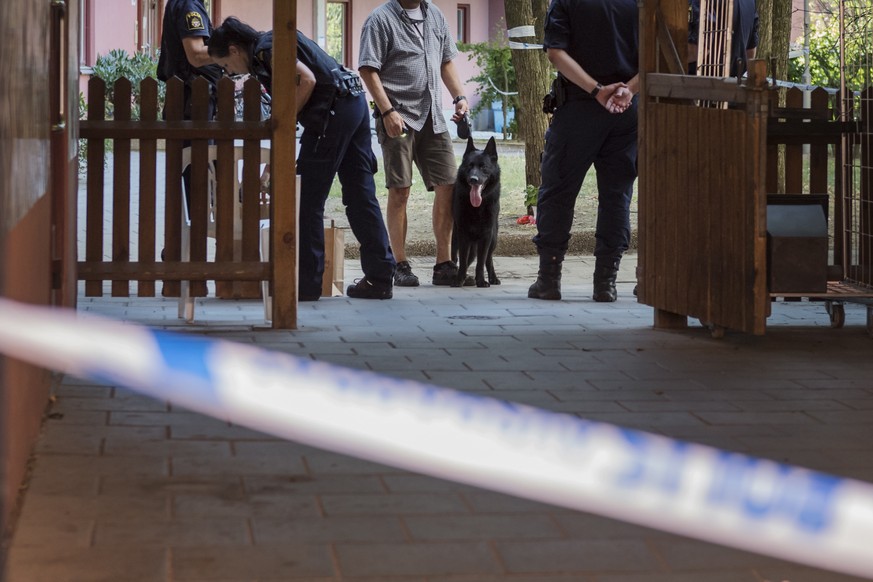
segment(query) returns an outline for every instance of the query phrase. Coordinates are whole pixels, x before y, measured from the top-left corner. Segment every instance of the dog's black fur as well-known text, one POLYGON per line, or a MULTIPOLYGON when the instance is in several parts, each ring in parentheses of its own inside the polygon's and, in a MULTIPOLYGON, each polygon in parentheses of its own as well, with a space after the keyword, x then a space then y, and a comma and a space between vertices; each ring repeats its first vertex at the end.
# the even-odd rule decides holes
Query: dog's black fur
POLYGON ((467 270, 476 255, 475 283, 479 287, 501 284, 493 267, 493 255, 498 239, 498 220, 500 205, 500 170, 495 140, 492 136, 483 150, 476 150, 472 138, 468 138, 468 144, 460 166, 454 187, 453 200, 453 254, 458 258, 458 274, 453 286, 457 287, 463 285, 467 279, 467 270), (487 268, 488 280, 484 273, 487 268))

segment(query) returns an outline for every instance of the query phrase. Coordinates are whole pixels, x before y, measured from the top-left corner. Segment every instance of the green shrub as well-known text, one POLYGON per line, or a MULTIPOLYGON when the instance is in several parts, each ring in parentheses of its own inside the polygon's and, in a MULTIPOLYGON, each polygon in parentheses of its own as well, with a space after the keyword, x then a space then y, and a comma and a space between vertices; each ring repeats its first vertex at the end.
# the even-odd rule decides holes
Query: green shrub
MULTIPOLYGON (((132 119, 139 119, 141 102, 140 85, 143 80, 150 77, 156 79, 157 59, 142 51, 130 56, 124 49, 113 49, 106 55, 98 55, 97 60, 93 68, 93 75, 103 80, 106 84, 106 119, 112 119, 114 108, 114 85, 117 80, 123 77, 128 79, 132 85, 132 92, 131 115, 132 119)), ((166 90, 164 82, 158 82, 158 111, 162 111, 166 90)))
MULTIPOLYGON (((467 54, 467 59, 475 62, 480 72, 468 80, 478 85, 477 93, 480 99, 478 103, 471 111, 471 115, 475 115, 484 109, 490 108, 492 103, 497 102, 501 103, 504 113, 513 108, 519 115, 516 74, 512 61, 511 52, 505 37, 505 25, 501 19, 495 27, 494 39, 486 42, 471 44, 458 43, 458 50, 467 54)), ((509 127, 504 125, 504 139, 506 139, 510 131, 509 127)))

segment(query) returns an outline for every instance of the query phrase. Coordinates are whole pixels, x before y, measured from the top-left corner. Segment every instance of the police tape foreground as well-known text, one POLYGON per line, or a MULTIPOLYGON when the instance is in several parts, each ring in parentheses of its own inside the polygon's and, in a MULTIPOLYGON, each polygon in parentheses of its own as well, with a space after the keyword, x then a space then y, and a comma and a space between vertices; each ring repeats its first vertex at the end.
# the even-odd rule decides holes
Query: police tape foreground
POLYGON ((848 574, 873 577, 873 485, 735 453, 508 402, 339 367, 234 343, 163 332, 0 299, 0 352, 40 366, 129 389, 243 426, 303 443, 389 465, 568 508, 577 509, 696 538, 848 574))

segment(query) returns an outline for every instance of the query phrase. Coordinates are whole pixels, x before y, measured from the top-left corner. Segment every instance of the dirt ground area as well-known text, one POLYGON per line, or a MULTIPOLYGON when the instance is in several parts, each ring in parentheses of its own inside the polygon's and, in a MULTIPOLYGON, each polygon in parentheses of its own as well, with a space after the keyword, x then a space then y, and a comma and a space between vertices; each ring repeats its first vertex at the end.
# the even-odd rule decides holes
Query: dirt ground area
MULTIPOLYGON (((501 208, 499 228, 499 240, 496 254, 500 256, 515 256, 536 255, 536 249, 530 238, 537 232, 535 225, 517 225, 517 219, 526 214, 523 194, 519 192, 507 192, 505 187, 501 197, 501 208)), ((408 256, 432 256, 436 253, 432 225, 432 194, 422 192, 416 193, 415 188, 409 202, 407 217, 408 221, 407 252, 408 256)), ((579 194, 576 204, 569 252, 573 254, 592 254, 594 246, 594 234, 597 212, 597 201, 594 195, 579 194)), ((337 226, 348 227, 348 222, 340 197, 330 197, 326 203, 325 218, 334 220, 337 226)), ((346 234, 346 258, 355 258, 359 255, 357 242, 349 229, 346 234)), ((387 192, 377 180, 377 194, 384 216, 387 199, 387 192)), ((636 247, 636 203, 631 207, 632 249, 636 247)), ((512 155, 506 146, 498 145, 500 156, 512 155)), ((585 181, 594 183, 595 175, 592 169, 585 181)), ((516 148, 515 155, 523 155, 523 150, 516 148)), ((456 143, 456 151, 464 145, 456 143)))

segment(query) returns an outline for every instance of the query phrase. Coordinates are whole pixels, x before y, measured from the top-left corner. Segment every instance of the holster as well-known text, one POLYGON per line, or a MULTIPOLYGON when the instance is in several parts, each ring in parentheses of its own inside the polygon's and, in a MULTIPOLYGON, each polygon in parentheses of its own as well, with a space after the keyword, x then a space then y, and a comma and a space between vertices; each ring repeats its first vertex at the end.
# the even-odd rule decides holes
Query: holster
POLYGON ((358 95, 364 93, 364 89, 360 77, 353 71, 345 67, 341 67, 330 70, 337 97, 342 97, 358 95))
POLYGON ((552 82, 550 92, 543 97, 543 113, 552 114, 567 101, 566 82, 562 75, 558 74, 556 78, 552 82))

